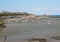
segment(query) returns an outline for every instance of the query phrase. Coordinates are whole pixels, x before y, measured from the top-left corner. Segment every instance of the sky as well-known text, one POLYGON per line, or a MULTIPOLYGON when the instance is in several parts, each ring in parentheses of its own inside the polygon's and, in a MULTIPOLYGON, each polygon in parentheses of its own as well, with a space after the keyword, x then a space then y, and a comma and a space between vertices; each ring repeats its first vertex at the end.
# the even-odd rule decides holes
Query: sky
POLYGON ((0 0, 0 11, 4 11, 15 12, 25 12, 38 15, 48 14, 49 15, 60 15, 60 0, 0 0))

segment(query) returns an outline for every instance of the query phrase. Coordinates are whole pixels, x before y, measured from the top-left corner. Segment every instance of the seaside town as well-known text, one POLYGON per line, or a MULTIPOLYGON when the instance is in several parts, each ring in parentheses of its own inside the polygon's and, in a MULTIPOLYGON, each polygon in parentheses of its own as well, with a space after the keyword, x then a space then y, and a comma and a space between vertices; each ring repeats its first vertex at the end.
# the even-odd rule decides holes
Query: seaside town
POLYGON ((48 18, 48 15, 37 15, 31 14, 24 12, 7 12, 3 11, 5 12, 0 12, 0 20, 7 20, 5 19, 10 20, 17 20, 30 21, 36 21, 44 18, 48 18))
POLYGON ((4 26, 3 25, 5 20, 7 20, 7 22, 12 21, 13 20, 17 22, 17 20, 21 21, 22 22, 29 22, 27 21, 35 22, 43 19, 43 18, 47 19, 48 17, 48 15, 41 15, 43 16, 39 15, 40 16, 32 14, 31 14, 24 12, 12 12, 2 11, 4 12, 0 12, 0 26, 6 27, 4 26))

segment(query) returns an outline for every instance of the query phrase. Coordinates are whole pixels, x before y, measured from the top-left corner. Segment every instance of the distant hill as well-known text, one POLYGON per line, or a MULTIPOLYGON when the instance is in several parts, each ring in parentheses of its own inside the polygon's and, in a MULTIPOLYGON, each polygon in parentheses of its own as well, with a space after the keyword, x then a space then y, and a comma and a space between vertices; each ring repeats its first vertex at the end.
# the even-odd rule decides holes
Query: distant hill
POLYGON ((2 11, 4 12, 0 12, 0 16, 12 16, 23 15, 31 15, 31 14, 24 12, 12 12, 2 11))
POLYGON ((49 15, 51 16, 47 16, 50 18, 60 18, 60 15, 49 15))

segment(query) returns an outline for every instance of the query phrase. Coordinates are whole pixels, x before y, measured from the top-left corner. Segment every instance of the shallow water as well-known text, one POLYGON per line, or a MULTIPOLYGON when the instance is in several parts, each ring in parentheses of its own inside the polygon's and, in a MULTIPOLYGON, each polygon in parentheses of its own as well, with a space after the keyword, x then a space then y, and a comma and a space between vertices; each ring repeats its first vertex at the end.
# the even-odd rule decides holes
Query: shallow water
POLYGON ((14 21, 6 22, 8 23, 4 25, 6 25, 6 27, 4 31, 7 32, 16 32, 20 33, 27 32, 33 32, 40 31, 38 32, 49 33, 47 32, 51 33, 55 32, 56 33, 60 32, 60 20, 54 20, 56 21, 55 23, 53 19, 50 23, 49 25, 47 21, 43 21, 39 23, 40 22, 18 22, 20 21, 16 22, 14 21))
POLYGON ((3 32, 7 33, 4 35, 7 35, 7 38, 11 39, 10 40, 14 39, 12 40, 17 39, 26 39, 34 37, 35 38, 47 38, 53 36, 60 35, 60 19, 56 20, 51 20, 50 24, 49 25, 48 20, 44 20, 39 22, 38 21, 36 22, 23 22, 17 21, 19 22, 11 21, 7 22, 7 20, 5 21, 6 25, 5 23, 6 27, 3 31, 3 32))

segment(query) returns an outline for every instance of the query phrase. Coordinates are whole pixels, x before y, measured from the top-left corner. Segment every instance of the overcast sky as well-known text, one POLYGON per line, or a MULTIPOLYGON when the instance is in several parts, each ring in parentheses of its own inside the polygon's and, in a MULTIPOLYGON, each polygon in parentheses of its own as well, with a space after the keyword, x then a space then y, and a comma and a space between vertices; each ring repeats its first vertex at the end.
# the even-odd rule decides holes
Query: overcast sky
POLYGON ((19 12, 25 12, 39 15, 46 14, 55 15, 59 15, 60 13, 60 0, 0 0, 0 11, 5 11, 16 12, 14 11, 19 12))

